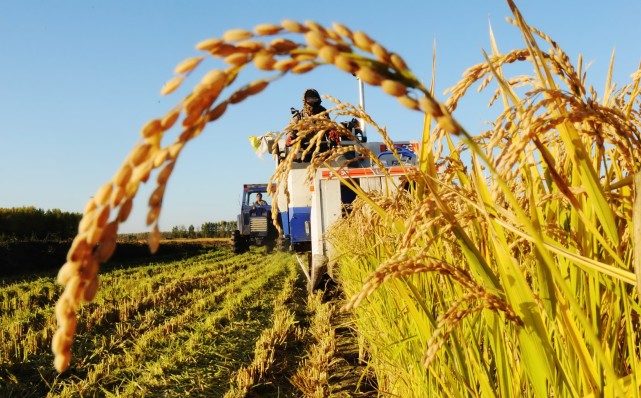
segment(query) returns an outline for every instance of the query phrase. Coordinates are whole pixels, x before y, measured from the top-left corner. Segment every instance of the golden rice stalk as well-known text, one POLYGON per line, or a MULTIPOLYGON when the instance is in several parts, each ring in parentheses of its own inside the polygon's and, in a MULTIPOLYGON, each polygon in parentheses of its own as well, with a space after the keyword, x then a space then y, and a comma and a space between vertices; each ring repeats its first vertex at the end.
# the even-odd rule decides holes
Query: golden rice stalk
POLYGON ((185 78, 184 74, 179 76, 175 76, 165 83, 161 89, 161 95, 167 95, 175 91, 181 85, 185 78))
POLYGON ((202 41, 198 43, 195 47, 197 50, 206 51, 210 51, 216 48, 222 44, 223 42, 224 41, 218 38, 211 38, 202 41))
POLYGON ((269 45, 273 50, 280 54, 286 54, 296 49, 300 46, 294 42, 290 40, 281 38, 277 38, 272 41, 269 45))
POLYGON ((253 61, 257 69, 266 71, 273 70, 275 65, 276 61, 272 52, 264 51, 258 53, 254 56, 253 61))
POLYGON ((351 39, 353 35, 352 31, 350 29, 343 25, 337 22, 333 22, 332 25, 333 29, 340 35, 346 38, 351 39))
POLYGON ((132 180, 136 182, 146 182, 148 178, 151 171, 152 163, 146 158, 143 163, 134 168, 132 175, 132 180))
POLYGON ((183 140, 182 142, 178 140, 178 141, 172 144, 167 147, 168 153, 168 158, 175 161, 175 160, 182 150, 184 147, 185 143, 183 140))
POLYGON ((98 244, 97 249, 95 254, 96 260, 102 263, 108 260, 112 255, 115 249, 116 245, 116 239, 115 238, 111 239, 105 239, 98 244))
POLYGON ((266 87, 267 83, 263 81, 262 84, 260 81, 254 88, 250 85, 244 87, 235 92, 231 95, 229 99, 229 103, 234 104, 241 102, 247 98, 248 96, 252 95, 254 89, 257 89, 259 93, 259 91, 266 87))
POLYGON ((147 144, 138 144, 134 149, 133 153, 130 155, 129 160, 131 166, 136 167, 140 165, 147 157, 151 149, 151 145, 147 144))
POLYGON ((228 42, 235 42, 245 40, 250 38, 254 36, 252 32, 242 29, 235 29, 227 31, 223 34, 223 35, 222 39, 228 42))
POLYGON ((94 220, 94 224, 101 228, 106 224, 109 218, 110 212, 110 208, 107 204, 99 210, 94 220))
POLYGON ((173 170, 175 162, 172 161, 167 164, 160 172, 157 177, 157 183, 160 185, 165 185, 167 182, 173 170))
POLYGON ((436 120, 438 127, 446 131, 451 134, 457 135, 461 133, 461 129, 458 124, 448 112, 448 113, 440 117, 436 118, 436 120))
POLYGON ((255 95, 261 92, 269 85, 268 81, 263 79, 259 79, 250 83, 247 88, 248 94, 249 95, 255 95))
POLYGON ((325 32, 328 38, 333 41, 342 44, 343 40, 343 39, 338 33, 331 29, 326 29, 325 32))
MULTIPOLYGON (((72 276, 76 275, 79 271, 80 267, 80 263, 77 261, 67 261, 60 269, 57 275, 57 282, 62 285, 66 285, 72 276)), ((83 238, 83 242, 87 242, 84 240, 83 238)))
POLYGON ((175 67, 174 72, 176 74, 182 74, 187 73, 191 71, 197 67, 204 58, 202 55, 198 57, 191 57, 184 60, 175 67))
POLYGON ((381 84, 384 79, 380 74, 373 69, 367 66, 360 66, 355 75, 362 81, 371 85, 377 86, 381 84))
POLYGON ((153 160, 153 168, 157 168, 161 166, 167 160, 169 156, 168 149, 166 148, 162 148, 155 153, 153 160))
POLYGON ((311 50, 307 49, 309 51, 302 52, 295 54, 292 58, 300 62, 305 61, 312 61, 316 60, 317 56, 315 52, 311 50))
POLYGON ((312 62, 304 62, 294 66, 291 70, 291 72, 297 74, 302 74, 306 73, 310 71, 316 67, 316 64, 312 62))
MULTIPOLYGON (((198 117, 211 103, 216 98, 209 94, 205 88, 201 85, 195 89, 193 93, 184 100, 183 105, 184 110, 188 117, 198 117)), ((185 124, 183 118, 183 125, 185 124)))
POLYGON ((327 35, 327 31, 323 26, 316 22, 312 20, 305 20, 304 25, 310 29, 310 30, 318 32, 325 36, 327 35))
POLYGON ((398 102, 402 104, 404 106, 412 110, 418 110, 420 109, 418 101, 406 95, 401 96, 397 97, 398 102))
MULTIPOLYGON (((118 171, 114 176, 112 180, 114 185, 117 187, 123 187, 127 184, 131 177, 132 173, 132 167, 128 163, 124 163, 118 171)), ((95 209, 95 203, 96 202, 92 201, 89 203, 93 203, 95 209)), ((85 209, 85 214, 89 210, 85 209)))
POLYGON ((94 222, 95 214, 95 210, 91 210, 93 211, 84 214, 79 224, 78 228, 78 232, 79 234, 84 233, 89 229, 90 225, 94 222))
POLYGON ((224 101, 208 112, 206 116, 207 121, 210 122, 214 121, 221 117, 225 112, 227 107, 228 101, 224 101))
POLYGON ((355 45, 362 50, 368 52, 372 52, 372 46, 375 42, 365 33, 361 31, 358 31, 353 33, 352 39, 355 45))
POLYGON ((126 195, 126 191, 123 184, 123 186, 116 186, 113 191, 111 197, 109 204, 111 208, 115 208, 120 205, 121 202, 125 199, 126 195))
POLYGON ((278 61, 273 65, 273 69, 283 72, 287 72, 297 66, 299 62, 295 59, 287 58, 288 59, 283 59, 278 61))
POLYGON ((337 48, 335 46, 331 45, 325 45, 320 48, 318 53, 320 57, 321 58, 326 62, 330 64, 334 63, 335 59, 339 52, 337 48))
POLYGON ((163 125, 161 120, 159 119, 154 119, 145 124, 145 125, 142 129, 141 134, 143 138, 148 138, 154 136, 163 132, 163 125))
POLYGON ((209 51, 212 56, 219 57, 223 57, 223 58, 235 53, 238 49, 233 45, 225 43, 223 43, 218 46, 215 47, 209 51))
POLYGON ((408 68, 405 62, 400 55, 396 54, 397 53, 392 53, 390 56, 390 61, 393 66, 398 70, 407 70, 408 68))
POLYGON ((263 43, 262 43, 258 41, 250 40, 245 40, 247 41, 243 41, 236 44, 236 50, 240 52, 244 50, 249 53, 255 53, 263 49, 264 47, 263 43))
POLYGON ((91 279, 84 292, 83 300, 86 302, 92 302, 95 297, 97 293, 99 284, 99 279, 97 274, 95 277, 91 279))
POLYGON ((394 80, 386 79, 381 82, 381 89, 386 93, 395 97, 403 96, 407 94, 407 90, 406 86, 399 82, 394 80))
POLYGON ((160 205, 162 201, 164 194, 165 190, 165 186, 164 184, 160 184, 154 191, 150 197, 148 203, 150 207, 156 207, 160 205))
POLYGON ((316 30, 311 30, 305 34, 305 38, 308 44, 312 47, 319 49, 326 45, 326 41, 325 36, 320 32, 316 30))
POLYGON ((431 115, 434 117, 438 118, 443 116, 443 107, 436 101, 430 98, 426 97, 419 98, 420 109, 426 113, 431 115))
POLYGON ((89 245, 93 246, 98 243, 102 234, 102 227, 100 227, 95 223, 90 226, 88 231, 87 232, 87 241, 89 245))
POLYGON ((358 69, 358 64, 354 61, 346 56, 342 54, 337 54, 334 59, 334 65, 339 69, 349 73, 354 74, 358 69))
POLYGON ((110 182, 101 186, 94 196, 94 202, 95 202, 97 206, 101 206, 106 205, 108 201, 113 189, 113 184, 110 182))
POLYGON ((292 33, 306 33, 309 29, 303 25, 296 21, 292 20, 285 20, 281 21, 281 26, 286 30, 292 33))
POLYGON ((235 65, 238 66, 243 65, 249 62, 250 58, 249 54, 243 53, 236 53, 228 56, 224 59, 224 62, 231 65, 235 65))
POLYGON ((86 233, 81 233, 76 236, 73 241, 69 251, 66 258, 68 263, 77 263, 81 261, 89 255, 91 251, 91 247, 87 244, 86 239, 86 233))
POLYGON ((121 223, 126 221, 127 220, 130 213, 133 205, 133 200, 129 199, 124 202, 123 203, 120 207, 117 218, 117 221, 121 223))
POLYGON ((454 304, 439 320, 437 327, 427 344, 428 348, 422 359, 422 364, 427 369, 435 357, 438 351, 445 343, 449 335, 457 324, 468 315, 483 309, 483 307, 479 305, 473 307, 460 309, 462 303, 468 300, 467 298, 463 298, 463 299, 454 304))
POLYGON ((165 131, 169 130, 175 123, 178 119, 180 117, 181 109, 180 107, 176 107, 165 115, 161 121, 162 129, 165 131))
MULTIPOLYGON (((149 226, 155 223, 158 219, 160 212, 161 208, 159 204, 155 205, 155 206, 151 204, 154 200, 150 200, 150 208, 147 215, 146 224, 149 226)), ((153 197, 152 195, 152 199, 156 199, 153 197)), ((160 200, 162 199, 157 199, 160 200)))
MULTIPOLYGON (((89 214, 93 212, 97 207, 97 206, 93 198, 91 198, 87 203, 83 211, 84 214, 89 214)), ((121 173, 119 172, 115 174, 117 176, 121 173)))
POLYGON ((128 182, 125 188, 126 192, 126 197, 129 198, 133 198, 136 194, 138 190, 140 182, 139 180, 133 180, 128 182))
POLYGON ((159 247, 161 238, 161 235, 157 224, 155 224, 151 232, 149 233, 148 238, 148 243, 151 253, 156 253, 159 247))
POLYGON ((208 94, 217 97, 220 93, 225 85, 228 77, 225 71, 219 70, 213 70, 209 72, 201 79, 200 84, 207 90, 208 94))
POLYGON ((276 34, 280 32, 283 28, 280 26, 273 24, 261 24, 256 26, 255 25, 254 31, 256 35, 263 36, 267 36, 276 34))
POLYGON ((390 56, 387 50, 380 44, 376 42, 374 43, 373 43, 371 47, 371 51, 376 57, 380 62, 387 63, 385 64, 390 63, 390 56))

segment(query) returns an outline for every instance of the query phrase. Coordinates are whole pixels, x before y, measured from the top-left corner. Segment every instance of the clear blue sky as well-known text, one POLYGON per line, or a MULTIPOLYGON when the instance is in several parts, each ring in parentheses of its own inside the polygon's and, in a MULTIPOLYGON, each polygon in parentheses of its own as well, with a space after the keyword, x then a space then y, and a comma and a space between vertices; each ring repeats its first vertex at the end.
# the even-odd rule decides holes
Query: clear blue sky
MULTIPOLYGON (((466 68, 483 61, 482 49, 490 52, 489 29, 490 22, 502 51, 524 47, 519 32, 504 20, 511 13, 504 0, 397 1, 166 1, 162 0, 58 1, 0 1, 0 207, 32 206, 81 213, 89 197, 113 175, 139 138, 140 128, 150 119, 164 115, 187 91, 161 97, 160 88, 172 75, 174 67, 183 59, 198 54, 193 46, 203 39, 221 36, 226 30, 238 28, 251 29, 259 23, 277 23, 284 19, 313 20, 326 25, 339 21, 354 30, 363 30, 389 49, 402 55, 417 76, 429 83, 433 42, 437 47, 437 99, 445 99, 443 91, 457 82, 466 68)), ((310 86, 351 103, 358 104, 358 85, 353 77, 324 66, 311 74, 283 78, 258 96, 229 109, 222 119, 212 124, 185 148, 169 183, 160 220, 161 230, 193 224, 198 230, 203 222, 235 219, 243 183, 267 182, 274 168, 271 158, 259 159, 249 145, 248 136, 284 129, 289 119, 289 107, 299 107, 303 91, 310 86)), ((640 28, 641 0, 596 1, 522 0, 516 2, 528 22, 554 38, 575 63, 579 53, 590 66, 587 79, 602 94, 611 53, 616 49, 615 81, 625 85, 641 59, 640 28)), ((365 87, 365 108, 396 139, 419 139, 422 119, 385 96, 378 88, 365 87)), ((480 131, 488 117, 486 101, 472 92, 453 115, 472 133, 480 131)), ((140 190, 130 220, 121 227, 121 232, 146 232, 145 213, 151 186, 140 190)), ((208 69, 223 67, 214 61, 202 65, 185 86, 191 88, 208 69)), ((249 71, 238 78, 249 83, 259 75, 249 71)))

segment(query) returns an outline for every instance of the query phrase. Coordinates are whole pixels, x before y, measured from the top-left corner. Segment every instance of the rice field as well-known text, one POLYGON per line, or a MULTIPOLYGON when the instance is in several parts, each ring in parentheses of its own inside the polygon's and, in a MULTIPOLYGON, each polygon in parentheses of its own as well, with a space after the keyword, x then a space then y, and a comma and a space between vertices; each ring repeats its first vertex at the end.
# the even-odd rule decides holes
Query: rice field
MULTIPOLYGON (((47 390, 62 394, 133 394, 166 388, 184 395, 194 391, 242 396, 267 370, 262 360, 241 362, 234 356, 247 341, 234 340, 232 325, 253 320, 244 303, 268 285, 287 279, 288 268, 270 266, 260 273, 229 258, 228 268, 253 275, 238 285, 222 269, 204 269, 182 281, 165 274, 133 278, 110 293, 110 282, 97 289, 98 265, 108 260, 113 252, 118 226, 128 218, 137 188, 154 174, 156 189, 149 199, 150 250, 157 250, 160 234, 157 225, 166 185, 183 147, 229 110, 289 73, 306 74, 321 66, 335 67, 396 98, 401 106, 424 113, 418 167, 407 170, 407 185, 396 196, 364 194, 355 182, 348 181, 359 196, 351 214, 327 235, 341 255, 332 265, 332 273, 348 297, 341 309, 354 315, 361 357, 367 360, 380 395, 409 397, 464 396, 501 397, 638 397, 641 393, 639 277, 641 273, 639 206, 641 143, 639 100, 641 70, 630 71, 630 81, 615 85, 608 74, 606 89, 600 93, 586 83, 583 59, 572 62, 557 42, 525 21, 513 1, 507 0, 514 17, 508 20, 523 39, 523 46, 503 53, 491 32, 492 48, 477 65, 470 66, 441 103, 399 56, 362 32, 335 23, 330 28, 311 21, 260 25, 251 30, 237 29, 196 44, 200 54, 180 62, 161 92, 167 96, 192 75, 207 56, 223 63, 225 67, 205 72, 193 91, 168 114, 151 121, 141 130, 141 139, 116 173, 88 202, 75 241, 57 279, 66 288, 19 286, 5 294, 9 313, 5 328, 21 338, 20 345, 3 338, 3 351, 12 353, 1 376, 10 383, 17 377, 14 365, 25 362, 51 338, 55 355, 37 358, 52 362, 61 373, 72 363, 77 365, 59 377, 41 361, 28 373, 47 381, 47 390), (455 109, 472 88, 488 93, 488 103, 497 114, 486 131, 473 136, 456 120, 455 109), (201 341, 208 346, 222 346, 220 354, 204 353, 205 368, 211 371, 186 376, 178 369, 190 366, 201 341), (277 75, 247 83, 233 93, 226 92, 248 65, 277 75), (56 297, 57 331, 51 321, 52 303, 40 315, 17 309, 56 297), (174 142, 163 142, 164 134, 174 127, 179 131, 174 142), (511 75, 510 65, 527 66, 528 74, 511 75), (209 391, 222 380, 232 380, 230 388, 209 391), (222 330, 235 342, 229 346, 217 339, 222 330), (164 308, 165 298, 177 296, 177 303, 164 308), (19 290, 41 292, 25 300, 19 290), (27 327, 32 321, 40 325, 34 331, 27 327), (202 319, 203 308, 215 308, 202 319), (231 368, 241 369, 234 380, 231 368), (229 283, 207 283, 219 278, 229 283)), ((287 379, 305 395, 323 396, 333 393, 325 368, 336 345, 324 340, 334 330, 309 322, 318 347, 308 349, 308 366, 287 379)), ((280 329, 299 333, 277 294, 267 297, 280 329)), ((331 112, 365 119, 388 143, 393 139, 360 109, 338 102, 331 112)), ((316 154, 310 168, 318 168, 347 150, 373 156, 357 146, 316 154)), ((282 343, 284 336, 275 331, 257 332, 253 341, 282 343)), ((320 318, 339 313, 337 308, 316 308, 320 318)), ((285 160, 273 178, 282 182, 289 163, 285 160)), ((271 358, 270 348, 264 348, 252 358, 271 358)), ((325 132, 308 130, 313 142, 325 132)))
MULTIPOLYGON (((228 248, 218 248, 209 252, 176 261, 172 256, 152 263, 132 262, 112 265, 101 274, 101 288, 94 301, 81 309, 73 347, 74 361, 66 372, 58 374, 52 366, 51 338, 55 330, 54 306, 62 289, 52 276, 5 284, 0 289, 1 314, 0 319, 0 397, 153 396, 301 396, 300 392, 288 381, 306 361, 306 351, 315 343, 308 326, 315 317, 315 310, 307 308, 303 277, 292 255, 281 253, 267 256, 256 250, 237 256, 228 248)), ((331 389, 327 378, 322 385, 325 392, 331 389)), ((335 361, 338 356, 333 354, 324 361, 335 361)))

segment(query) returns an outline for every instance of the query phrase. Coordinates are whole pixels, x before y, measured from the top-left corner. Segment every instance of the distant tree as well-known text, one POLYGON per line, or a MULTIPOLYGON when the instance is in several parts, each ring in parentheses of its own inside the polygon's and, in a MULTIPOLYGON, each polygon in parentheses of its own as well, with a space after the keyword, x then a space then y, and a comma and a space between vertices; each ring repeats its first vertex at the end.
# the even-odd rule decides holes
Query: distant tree
POLYGON ((174 226, 172 229, 172 235, 171 233, 172 238, 176 239, 177 238, 186 238, 188 235, 187 229, 182 225, 178 226, 174 226))
POLYGON ((214 238, 227 238, 231 236, 231 234, 235 228, 236 222, 234 221, 219 221, 217 222, 209 222, 202 224, 201 229, 201 236, 205 237, 214 238))
POLYGON ((0 208, 0 236, 11 237, 17 239, 36 239, 41 240, 48 239, 53 240, 73 238, 77 232, 78 225, 82 217, 82 213, 74 213, 64 212, 58 209, 48 210, 38 209, 34 207, 22 207, 18 208, 0 208))
POLYGON ((216 223, 209 222, 207 223, 202 224, 201 229, 202 236, 208 238, 217 237, 218 224, 216 223))

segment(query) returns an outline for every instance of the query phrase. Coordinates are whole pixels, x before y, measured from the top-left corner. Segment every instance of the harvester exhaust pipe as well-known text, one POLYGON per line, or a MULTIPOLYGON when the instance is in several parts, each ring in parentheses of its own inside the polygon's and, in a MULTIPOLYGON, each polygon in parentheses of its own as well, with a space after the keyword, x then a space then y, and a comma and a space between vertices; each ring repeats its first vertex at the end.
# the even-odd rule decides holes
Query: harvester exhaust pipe
MULTIPOLYGON (((364 96, 364 86, 363 81, 359 78, 357 76, 357 78, 359 85, 359 103, 363 111, 364 111, 365 107, 364 96)), ((360 118, 359 124, 364 138, 366 137, 365 124, 364 119, 360 118)))

